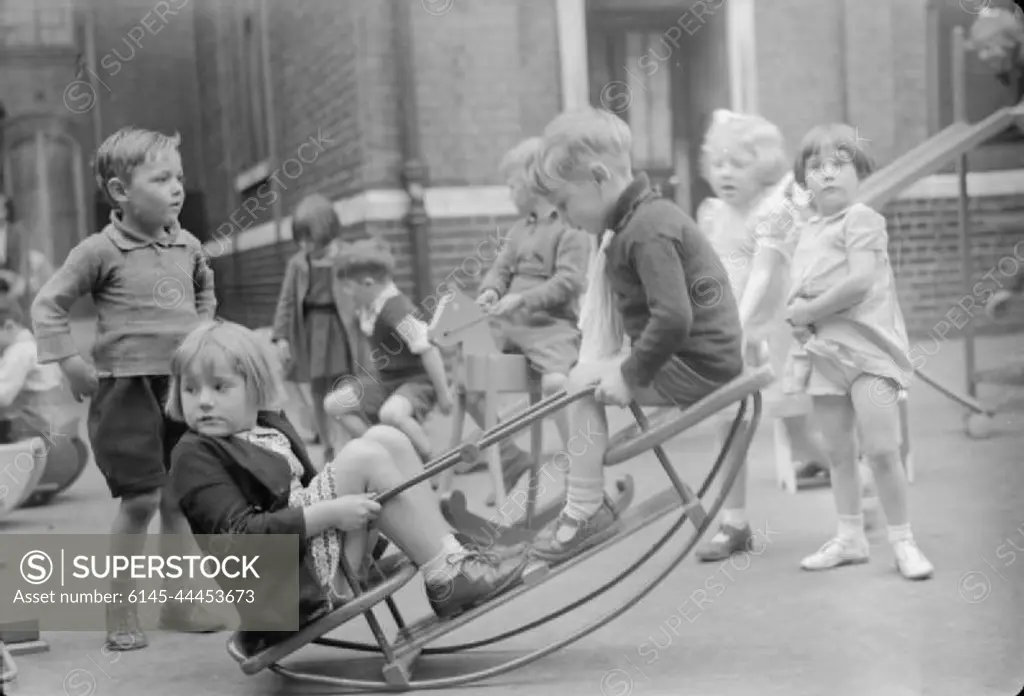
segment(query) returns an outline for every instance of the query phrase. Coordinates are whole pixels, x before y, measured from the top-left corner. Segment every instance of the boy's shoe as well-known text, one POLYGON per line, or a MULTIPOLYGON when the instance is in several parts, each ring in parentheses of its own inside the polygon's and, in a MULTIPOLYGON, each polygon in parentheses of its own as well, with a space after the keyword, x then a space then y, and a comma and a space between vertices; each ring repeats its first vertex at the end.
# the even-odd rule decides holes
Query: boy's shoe
POLYGON ((596 512, 587 521, 580 521, 570 516, 564 511, 546 527, 539 532, 532 545, 531 553, 534 557, 553 565, 566 561, 579 553, 604 541, 616 533, 620 525, 618 517, 606 497, 596 512))
POLYGON ((106 648, 116 651, 129 651, 145 648, 148 644, 148 639, 140 627, 137 610, 134 605, 108 604, 106 608, 106 648))
POLYGON ((753 534, 748 524, 740 528, 725 524, 721 524, 718 533, 703 546, 696 551, 696 558, 702 562, 712 562, 726 560, 734 554, 748 552, 753 549, 753 534))
POLYGON ((934 568, 917 546, 913 539, 897 541, 893 546, 897 569, 906 578, 912 580, 923 580, 931 577, 934 572, 934 568))
POLYGON ((459 558, 449 558, 457 566, 459 571, 452 577, 437 578, 426 576, 426 593, 432 609, 440 619, 450 618, 482 604, 513 587, 521 580, 522 574, 529 561, 529 554, 523 551, 520 555, 506 558, 480 551, 467 549, 459 558))
POLYGON ((169 602, 162 607, 158 626, 160 630, 164 630, 188 633, 216 633, 226 629, 227 625, 223 618, 213 613, 200 604, 169 602))
POLYGON ((836 537, 826 542, 817 552, 801 560, 801 567, 805 570, 813 571, 830 569, 846 565, 865 563, 869 561, 869 546, 866 538, 854 539, 849 539, 841 537, 836 537))

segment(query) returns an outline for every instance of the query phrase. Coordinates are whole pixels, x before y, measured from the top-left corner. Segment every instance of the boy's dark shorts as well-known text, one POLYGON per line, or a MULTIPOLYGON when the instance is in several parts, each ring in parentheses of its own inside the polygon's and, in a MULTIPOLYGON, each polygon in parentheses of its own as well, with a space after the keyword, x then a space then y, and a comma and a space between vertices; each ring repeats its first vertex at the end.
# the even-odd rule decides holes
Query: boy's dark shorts
POLYGON ((161 490, 168 481, 171 453, 180 438, 187 430, 187 425, 169 419, 164 413, 170 378, 165 376, 102 377, 96 392, 91 399, 88 417, 88 431, 96 462, 105 478, 112 496, 116 498, 129 497, 161 490))
POLYGON ((414 418, 421 423, 426 419, 437 403, 437 396, 435 388, 428 375, 421 375, 405 381, 385 381, 366 376, 358 377, 358 386, 354 385, 359 399, 357 411, 372 425, 380 424, 380 411, 385 402, 392 396, 401 396, 412 405, 414 418))
POLYGON ((657 373, 650 385, 634 394, 634 398, 640 405, 671 405, 684 409, 691 406, 723 386, 728 382, 713 381, 701 375, 677 355, 673 355, 657 373))
MULTIPOLYGON (((677 355, 673 355, 657 373, 650 384, 633 392, 632 397, 640 406, 673 406, 684 409, 693 405, 728 383, 728 380, 721 382, 709 379, 701 375, 677 355)), ((581 363, 576 366, 570 376, 570 381, 582 385, 598 381, 611 370, 621 369, 621 359, 613 359, 608 361, 592 363, 581 363)))

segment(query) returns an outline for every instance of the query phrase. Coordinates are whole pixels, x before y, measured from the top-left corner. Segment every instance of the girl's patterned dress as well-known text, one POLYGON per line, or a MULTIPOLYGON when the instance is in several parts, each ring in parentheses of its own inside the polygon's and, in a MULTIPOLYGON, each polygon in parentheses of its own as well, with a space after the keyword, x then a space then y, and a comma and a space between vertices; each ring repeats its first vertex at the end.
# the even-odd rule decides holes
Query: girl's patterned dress
MULTIPOLYGON (((251 430, 237 434, 243 440, 279 455, 287 461, 291 474, 291 488, 288 505, 293 508, 305 508, 322 501, 336 499, 338 495, 334 470, 330 465, 312 479, 308 487, 303 488, 301 481, 304 471, 302 464, 292 451, 290 442, 286 436, 276 429, 259 426, 251 430)), ((325 596, 332 601, 344 599, 335 591, 334 583, 340 564, 343 542, 343 531, 336 529, 329 529, 307 540, 307 558, 312 570, 325 591, 325 596)))

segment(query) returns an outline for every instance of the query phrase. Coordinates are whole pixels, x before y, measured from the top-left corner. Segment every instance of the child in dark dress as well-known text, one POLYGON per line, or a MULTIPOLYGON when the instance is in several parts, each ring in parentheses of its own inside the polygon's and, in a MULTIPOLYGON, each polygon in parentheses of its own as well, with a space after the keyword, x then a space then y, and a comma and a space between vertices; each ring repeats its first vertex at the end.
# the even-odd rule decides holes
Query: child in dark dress
POLYGON ((363 348, 356 325, 355 310, 350 297, 341 290, 333 270, 340 253, 341 224, 331 202, 321 195, 311 195, 300 201, 293 215, 293 237, 309 241, 288 262, 275 316, 273 339, 286 370, 288 381, 310 384, 316 427, 325 448, 325 461, 330 461, 342 443, 343 432, 325 413, 323 404, 333 385, 352 373, 363 348))

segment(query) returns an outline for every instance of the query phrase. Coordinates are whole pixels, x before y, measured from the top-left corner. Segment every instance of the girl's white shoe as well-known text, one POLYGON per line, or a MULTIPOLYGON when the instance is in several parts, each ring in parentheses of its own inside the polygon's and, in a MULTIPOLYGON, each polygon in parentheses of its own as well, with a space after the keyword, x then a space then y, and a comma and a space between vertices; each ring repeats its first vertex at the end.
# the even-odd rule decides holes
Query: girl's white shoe
POLYGON ((865 563, 869 560, 869 545, 866 539, 846 538, 837 536, 827 542, 815 553, 801 560, 801 567, 805 570, 815 571, 824 570, 846 565, 865 563))
POLYGON ((917 546, 913 539, 896 541, 893 546, 897 569, 906 578, 912 580, 921 580, 929 578, 934 574, 934 568, 917 546))

